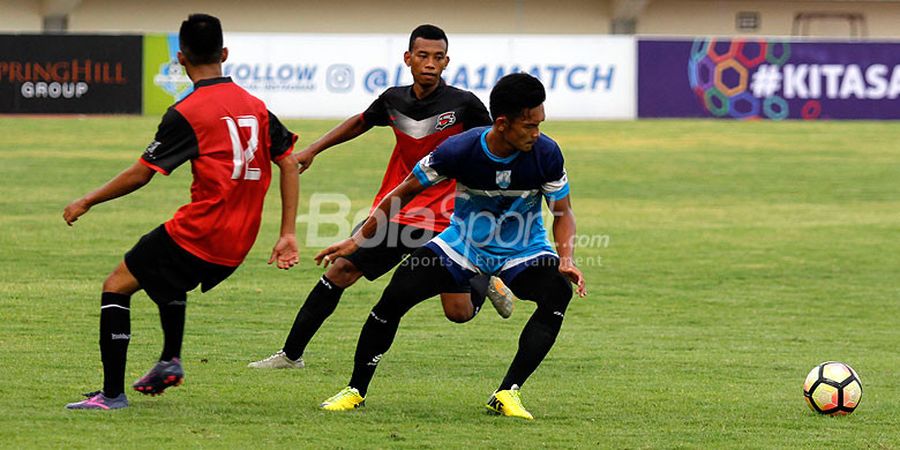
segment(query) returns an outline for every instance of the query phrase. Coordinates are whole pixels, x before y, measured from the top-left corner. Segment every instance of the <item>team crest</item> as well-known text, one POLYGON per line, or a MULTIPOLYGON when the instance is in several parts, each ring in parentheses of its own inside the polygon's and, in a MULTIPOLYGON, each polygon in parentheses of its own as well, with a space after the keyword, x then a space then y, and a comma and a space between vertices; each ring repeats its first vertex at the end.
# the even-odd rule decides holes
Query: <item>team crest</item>
POLYGON ((456 116, 454 111, 450 111, 439 115, 436 122, 435 128, 440 131, 445 129, 451 126, 456 123, 456 116))
POLYGON ((504 170, 500 171, 496 171, 496 183, 500 188, 505 189, 509 187, 511 183, 511 170, 504 170))

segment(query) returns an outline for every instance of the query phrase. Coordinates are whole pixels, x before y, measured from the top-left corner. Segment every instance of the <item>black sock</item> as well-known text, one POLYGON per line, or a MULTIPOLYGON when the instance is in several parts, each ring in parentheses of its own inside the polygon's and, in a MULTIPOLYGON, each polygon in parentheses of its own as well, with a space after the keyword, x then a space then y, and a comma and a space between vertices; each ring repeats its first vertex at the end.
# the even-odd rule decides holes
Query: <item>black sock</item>
POLYGON ((510 389, 515 385, 520 388, 541 363, 553 345, 561 327, 562 317, 539 306, 524 328, 520 336, 518 350, 510 367, 498 390, 506 390, 510 389))
POLYGON ((183 340, 184 332, 186 309, 186 295, 163 304, 158 304, 161 324, 164 336, 164 346, 160 357, 160 361, 169 361, 173 358, 180 358, 180 354, 183 340))
POLYGON ((390 348, 399 326, 399 320, 389 320, 381 318, 373 309, 360 334, 354 360, 354 370, 348 386, 358 389, 361 396, 365 397, 369 385, 373 377, 378 364, 385 352, 390 348))
POLYGON ((324 322, 334 311, 340 299, 344 289, 337 286, 323 275, 309 294, 305 302, 297 314, 291 329, 283 347, 286 356, 295 361, 302 356, 307 345, 324 322))
POLYGON ((100 332, 99 342, 104 375, 103 386, 103 393, 108 397, 116 397, 124 392, 124 379, 127 355, 127 351, 131 336, 130 317, 130 296, 116 293, 104 292, 101 297, 100 332))
POLYGON ((482 274, 471 278, 470 283, 471 289, 470 296, 473 307, 473 317, 478 314, 484 303, 488 290, 491 276, 482 274))

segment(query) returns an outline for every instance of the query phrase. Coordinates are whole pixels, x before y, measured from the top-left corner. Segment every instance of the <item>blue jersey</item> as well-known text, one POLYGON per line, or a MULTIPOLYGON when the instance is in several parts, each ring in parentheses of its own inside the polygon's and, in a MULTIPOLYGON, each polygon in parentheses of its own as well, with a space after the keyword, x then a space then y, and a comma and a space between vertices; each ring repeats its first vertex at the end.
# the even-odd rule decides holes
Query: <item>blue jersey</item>
POLYGON ((450 259, 457 265, 469 272, 496 274, 543 255, 556 255, 548 239, 541 215, 541 199, 558 200, 568 196, 569 190, 563 157, 558 144, 542 133, 529 152, 519 151, 505 158, 499 158, 488 150, 486 139, 490 127, 480 127, 451 137, 418 163, 412 172, 422 185, 428 187, 447 179, 456 180, 457 185, 454 211, 450 226, 427 245, 450 259))

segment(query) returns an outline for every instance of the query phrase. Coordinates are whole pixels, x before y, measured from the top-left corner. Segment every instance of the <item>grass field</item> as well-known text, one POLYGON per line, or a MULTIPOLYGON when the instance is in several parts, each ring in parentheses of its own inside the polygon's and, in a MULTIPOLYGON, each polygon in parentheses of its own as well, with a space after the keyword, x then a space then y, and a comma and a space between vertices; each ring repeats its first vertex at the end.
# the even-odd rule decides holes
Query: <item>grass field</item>
MULTIPOLYGON (((317 404, 343 387, 349 377, 358 331, 388 279, 354 286, 307 350, 305 370, 266 372, 245 369, 246 363, 277 351, 305 295, 322 272, 310 260, 318 248, 302 248, 302 265, 286 273, 264 265, 278 228, 277 187, 271 188, 262 232, 248 260, 233 277, 210 293, 190 296, 184 351, 186 385, 156 399, 130 395, 132 407, 111 413, 65 411, 63 405, 102 385, 97 333, 101 281, 142 234, 169 218, 188 198, 190 170, 185 167, 126 198, 96 207, 70 229, 60 219, 64 205, 131 164, 154 135, 156 118, 2 119, 0 130, 0 447, 68 447, 531 448, 900 448, 900 182, 900 124, 859 122, 802 123, 675 121, 547 123, 543 130, 559 142, 566 156, 580 234, 608 237, 608 245, 580 249, 590 296, 572 303, 556 347, 524 388, 522 399, 538 420, 526 422, 484 415, 482 405, 504 374, 532 305, 521 302, 512 318, 503 322, 489 308, 465 326, 446 322, 435 299, 421 304, 404 320, 393 348, 384 358, 363 411, 343 414, 319 412, 317 404), (848 418, 820 417, 807 410, 800 391, 804 376, 816 363, 831 359, 847 362, 860 373, 865 391, 860 408, 848 418)), ((389 131, 381 129, 323 155, 302 178, 302 213, 312 193, 345 193, 358 209, 366 206, 380 182, 393 140, 389 131)), ((127 382, 139 376, 157 357, 162 344, 155 305, 140 292, 132 301, 132 337, 127 382)), ((335 122, 287 121, 308 144, 335 122)))

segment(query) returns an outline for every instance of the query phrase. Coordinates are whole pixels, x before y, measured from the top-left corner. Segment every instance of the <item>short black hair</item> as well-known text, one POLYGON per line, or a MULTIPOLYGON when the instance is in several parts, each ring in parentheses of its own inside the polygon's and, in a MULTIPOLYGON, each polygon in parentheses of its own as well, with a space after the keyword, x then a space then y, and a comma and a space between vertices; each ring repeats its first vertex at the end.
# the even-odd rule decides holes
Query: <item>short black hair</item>
POLYGON ((180 49, 190 63, 194 65, 213 64, 221 61, 223 46, 223 35, 220 19, 207 14, 190 14, 188 19, 182 22, 179 33, 179 43, 180 49))
POLYGON ((493 121, 504 115, 511 121, 523 115, 525 109, 535 108, 545 102, 546 96, 543 84, 536 78, 526 73, 513 73, 505 76, 498 81, 490 93, 490 111, 493 121))
POLYGON ((428 40, 442 40, 445 42, 445 46, 448 47, 449 43, 448 39, 444 31, 440 28, 434 25, 428 24, 424 24, 415 28, 410 35, 409 42, 409 49, 410 53, 413 49, 413 44, 417 38, 422 38, 428 40))

